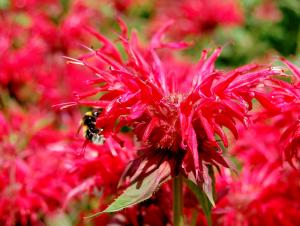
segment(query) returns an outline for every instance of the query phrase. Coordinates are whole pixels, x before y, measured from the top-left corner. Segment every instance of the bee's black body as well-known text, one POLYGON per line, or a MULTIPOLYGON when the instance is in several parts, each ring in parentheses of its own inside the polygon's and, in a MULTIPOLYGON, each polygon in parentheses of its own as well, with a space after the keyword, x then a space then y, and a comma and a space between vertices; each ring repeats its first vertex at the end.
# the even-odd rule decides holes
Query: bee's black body
POLYGON ((104 137, 101 133, 102 131, 103 130, 96 127, 96 121, 99 116, 101 112, 101 110, 95 110, 97 111, 92 111, 86 112, 82 119, 81 124, 83 128, 83 131, 85 138, 93 143, 98 144, 103 144, 104 142, 104 137))

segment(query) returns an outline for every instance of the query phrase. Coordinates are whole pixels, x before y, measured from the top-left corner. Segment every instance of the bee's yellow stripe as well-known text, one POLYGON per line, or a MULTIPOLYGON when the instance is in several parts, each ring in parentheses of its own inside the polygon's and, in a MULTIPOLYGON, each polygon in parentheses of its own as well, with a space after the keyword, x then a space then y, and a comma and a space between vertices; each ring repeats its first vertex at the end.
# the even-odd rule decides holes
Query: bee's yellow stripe
POLYGON ((93 116, 93 115, 92 111, 89 111, 85 113, 85 116, 93 116))
POLYGON ((86 137, 87 129, 88 131, 88 126, 84 125, 82 127, 84 137, 85 135, 86 137))

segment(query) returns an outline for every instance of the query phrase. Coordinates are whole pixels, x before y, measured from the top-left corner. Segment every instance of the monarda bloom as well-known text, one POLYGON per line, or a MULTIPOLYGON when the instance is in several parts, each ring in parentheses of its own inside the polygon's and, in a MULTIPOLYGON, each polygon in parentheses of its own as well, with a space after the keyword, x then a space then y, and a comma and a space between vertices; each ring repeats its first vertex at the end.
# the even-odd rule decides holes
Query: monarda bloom
POLYGON ((269 109, 259 115, 258 119, 265 118, 269 118, 273 117, 272 121, 276 127, 273 127, 277 130, 282 134, 278 137, 281 139, 280 146, 281 147, 280 151, 283 152, 284 159, 289 162, 292 166, 297 167, 299 166, 300 152, 300 99, 300 69, 295 65, 282 57, 281 61, 286 64, 293 76, 285 80, 273 79, 273 84, 269 85, 274 89, 263 98, 268 99, 273 99, 272 103, 276 103, 277 109, 273 109, 266 107, 269 109))
POLYGON ((217 194, 219 198, 216 202, 216 207, 214 217, 214 225, 243 225, 247 226, 274 225, 298 225, 300 209, 299 201, 300 187, 300 176, 299 171, 294 169, 286 163, 282 163, 282 156, 280 135, 280 130, 277 125, 272 119, 272 124, 261 122, 257 123, 249 129, 242 132, 239 139, 231 150, 240 161, 241 159, 242 167, 241 171, 238 176, 230 175, 228 170, 224 170, 222 177, 218 178, 217 194), (223 180, 223 183, 219 183, 223 180))
POLYGON ((282 59, 285 64, 289 67, 294 76, 295 80, 293 83, 292 96, 293 97, 288 105, 285 110, 282 117, 287 127, 282 136, 282 145, 284 152, 286 160, 290 162, 293 167, 296 159, 299 167, 300 153, 300 68, 288 61, 284 59, 282 59), (291 112, 293 113, 293 118, 289 117, 291 112))
POLYGON ((73 175, 69 172, 75 157, 73 153, 76 149, 66 143, 68 135, 53 128, 50 114, 45 115, 36 110, 31 110, 27 113, 20 111, 12 110, 12 106, 9 111, 3 110, 8 116, 1 113, 0 116, 1 123, 0 130, 1 137, 0 142, 0 202, 0 225, 7 226, 25 225, 40 226, 45 225, 45 221, 50 215, 62 210, 64 200, 66 196, 78 182, 77 176, 73 175))
POLYGON ((229 179, 227 186, 229 189, 226 196, 219 200, 216 205, 214 225, 226 226, 233 225, 257 226, 266 225, 277 225, 296 226, 300 220, 299 213, 300 213, 299 198, 300 187, 299 186, 299 171, 283 169, 281 166, 274 167, 274 164, 269 163, 257 168, 248 166, 244 167, 239 177, 229 179))
POLYGON ((239 1, 233 0, 226 0, 222 1, 216 0, 188 0, 178 1, 160 0, 162 1, 157 1, 155 9, 157 9, 153 20, 154 22, 154 27, 161 26, 164 22, 164 21, 172 19, 176 21, 176 26, 172 27, 170 32, 173 36, 180 37, 188 35, 197 35, 210 32, 217 28, 219 26, 226 26, 224 27, 234 26, 242 24, 244 19, 242 10, 239 1))
POLYGON ((23 1, 15 0, 9 3, 5 12, 1 11, 0 30, 1 41, 0 46, 1 51, 0 56, 1 60, 0 65, 0 87, 20 103, 27 105, 32 102, 37 103, 44 107, 70 99, 74 90, 84 90, 84 79, 79 77, 83 74, 73 65, 66 65, 62 56, 71 54, 74 51, 78 50, 78 42, 90 43, 91 39, 85 33, 84 25, 92 25, 91 17, 94 21, 98 21, 100 16, 96 9, 90 7, 82 1, 76 1, 70 2, 68 9, 64 9, 63 4, 59 1, 55 1, 49 0, 45 1, 27 0, 23 1), (15 19, 22 16, 22 22, 15 19))
POLYGON ((168 23, 154 35, 149 46, 142 49, 138 44, 136 34, 132 32, 131 39, 127 37, 126 27, 121 23, 123 31, 119 39, 126 55, 126 60, 122 59, 121 54, 111 42, 101 35, 91 30, 103 45, 99 50, 93 50, 78 59, 73 59, 73 63, 83 65, 95 72, 96 78, 88 83, 94 83, 95 88, 86 93, 78 94, 78 101, 73 103, 66 103, 65 106, 80 104, 103 109, 102 114, 98 117, 96 125, 103 130, 102 134, 108 139, 116 139, 122 128, 130 128, 140 146, 139 157, 130 163, 123 177, 122 184, 135 184, 135 187, 147 186, 147 190, 143 194, 133 190, 132 186, 124 192, 134 192, 136 198, 121 206, 113 206, 108 211, 115 211, 149 198, 159 185, 171 176, 183 175, 202 187, 208 196, 212 199, 211 188, 210 166, 221 167, 219 166, 229 167, 224 158, 220 146, 221 140, 226 148, 228 144, 228 139, 223 127, 228 128, 236 138, 238 134, 236 127, 238 123, 247 126, 251 121, 252 100, 256 98, 264 106, 276 108, 272 103, 272 99, 266 99, 264 94, 272 90, 271 85, 276 75, 280 75, 282 71, 275 68, 253 64, 246 65, 230 71, 223 71, 215 68, 215 62, 221 53, 221 48, 216 48, 210 56, 207 50, 203 51, 199 62, 188 70, 180 70, 176 66, 168 68, 168 61, 158 56, 158 49, 165 48, 178 48, 185 47, 185 43, 167 43, 160 41, 165 30, 172 23, 168 23), (181 74, 183 71, 187 74, 183 81, 181 74), (94 98, 96 94, 101 94, 99 98, 94 98))

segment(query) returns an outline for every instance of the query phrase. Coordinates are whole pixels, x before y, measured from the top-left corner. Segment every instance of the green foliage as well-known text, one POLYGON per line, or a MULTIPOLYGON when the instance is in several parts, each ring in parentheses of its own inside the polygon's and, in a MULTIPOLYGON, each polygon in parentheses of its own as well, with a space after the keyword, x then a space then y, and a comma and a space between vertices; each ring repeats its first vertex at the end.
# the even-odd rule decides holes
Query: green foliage
POLYGON ((214 203, 215 197, 215 192, 216 194, 215 187, 215 178, 213 168, 211 165, 207 165, 204 169, 204 176, 206 177, 204 182, 201 185, 197 184, 193 177, 185 178, 185 182, 189 188, 193 193, 197 199, 206 217, 208 225, 212 226, 211 211, 212 209, 215 205, 215 201, 214 203))
POLYGON ((171 171, 170 166, 168 162, 165 162, 160 165, 158 169, 157 169, 151 173, 141 181, 138 181, 129 186, 119 197, 104 210, 87 218, 91 218, 99 215, 103 213, 109 213, 119 211, 123 209, 137 204, 151 197, 154 192, 158 190, 160 185, 170 178, 169 176, 171 171))
POLYGON ((226 47, 219 61, 219 64, 224 65, 230 65, 235 66, 244 64, 257 58, 260 58, 271 52, 277 52, 278 55, 282 55, 287 57, 295 54, 299 51, 300 37, 299 33, 300 29, 300 4, 296 2, 298 1, 286 0, 277 1, 279 11, 281 14, 281 19, 277 21, 270 21, 257 18, 254 14, 255 7, 262 3, 262 1, 250 1, 244 0, 245 22, 244 26, 233 28, 230 32, 224 28, 220 29, 216 32, 217 42, 224 43, 231 41, 233 45, 226 47))
POLYGON ((255 10, 264 2, 259 0, 243 0, 242 4, 244 12, 244 23, 235 27, 219 27, 212 33, 204 35, 192 37, 192 39, 195 43, 194 47, 185 52, 196 59, 199 59, 199 49, 218 46, 224 46, 224 49, 220 57, 217 62, 217 67, 234 67, 242 65, 258 59, 263 59, 270 55, 281 55, 289 58, 292 55, 298 55, 300 50, 300 6, 299 1, 291 0, 279 0, 274 2, 281 17, 277 20, 274 21, 257 17, 255 10))
POLYGON ((186 178, 185 182, 189 188, 193 193, 197 199, 206 217, 208 225, 212 225, 211 215, 211 211, 213 206, 207 195, 205 194, 204 190, 192 181, 187 179, 186 178))

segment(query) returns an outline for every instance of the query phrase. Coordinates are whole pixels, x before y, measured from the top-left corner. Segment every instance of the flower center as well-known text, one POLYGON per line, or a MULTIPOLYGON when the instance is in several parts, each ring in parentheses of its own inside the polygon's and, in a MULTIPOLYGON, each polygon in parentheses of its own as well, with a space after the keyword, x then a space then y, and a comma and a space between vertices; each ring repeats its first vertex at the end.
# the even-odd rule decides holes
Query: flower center
POLYGON ((159 120, 156 126, 148 140, 148 142, 160 149, 166 149, 176 151, 179 149, 181 140, 180 126, 179 117, 179 108, 180 104, 183 99, 183 94, 172 94, 162 99, 159 105, 152 114, 159 120))

